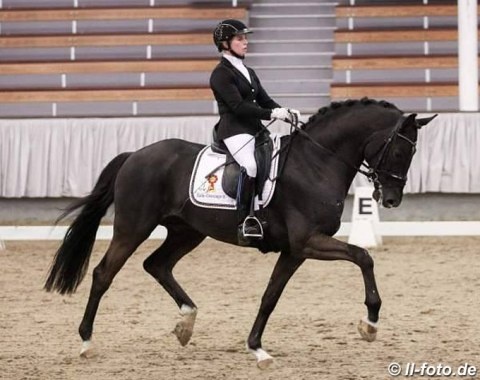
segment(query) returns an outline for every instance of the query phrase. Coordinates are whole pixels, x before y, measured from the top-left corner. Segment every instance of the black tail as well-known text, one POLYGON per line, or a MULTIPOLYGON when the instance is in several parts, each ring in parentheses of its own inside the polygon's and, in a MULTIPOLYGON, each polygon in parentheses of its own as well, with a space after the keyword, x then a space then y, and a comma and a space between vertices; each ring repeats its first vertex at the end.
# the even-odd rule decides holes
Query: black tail
POLYGON ((128 152, 117 156, 104 168, 92 192, 87 196, 72 203, 57 220, 57 222, 77 209, 82 208, 80 213, 69 227, 62 243, 55 255, 44 288, 48 291, 57 291, 61 294, 69 294, 74 292, 85 276, 96 235, 100 222, 114 199, 114 183, 120 168, 132 153, 128 152))

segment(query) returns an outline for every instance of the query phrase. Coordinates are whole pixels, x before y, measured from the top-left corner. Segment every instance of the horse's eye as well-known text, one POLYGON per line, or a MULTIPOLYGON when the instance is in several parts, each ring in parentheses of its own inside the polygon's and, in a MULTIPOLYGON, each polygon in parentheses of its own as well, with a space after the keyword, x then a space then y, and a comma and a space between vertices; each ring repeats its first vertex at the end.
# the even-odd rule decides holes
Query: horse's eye
POLYGON ((396 159, 401 159, 402 157, 402 155, 400 151, 398 150, 394 150, 393 153, 393 158, 396 159))

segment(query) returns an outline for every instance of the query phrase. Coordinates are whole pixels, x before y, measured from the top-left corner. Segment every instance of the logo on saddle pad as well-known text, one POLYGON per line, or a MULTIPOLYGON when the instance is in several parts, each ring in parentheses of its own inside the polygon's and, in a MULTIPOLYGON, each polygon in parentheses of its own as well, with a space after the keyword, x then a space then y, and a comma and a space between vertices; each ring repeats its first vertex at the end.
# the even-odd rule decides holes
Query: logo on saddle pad
MULTIPOLYGON (((230 180, 237 182, 237 178, 233 178, 224 179, 225 171, 225 163, 227 159, 227 155, 220 153, 214 152, 210 146, 207 146, 198 153, 193 169, 189 189, 189 195, 190 199, 194 205, 205 208, 227 209, 236 210, 236 201, 234 191, 232 193, 232 184, 230 180), (226 191, 223 186, 227 186, 226 191)), ((276 183, 275 178, 277 176, 279 156, 277 155, 280 148, 280 135, 271 135, 273 145, 271 165, 266 179, 263 185, 262 197, 260 202, 258 195, 255 199, 255 205, 256 209, 267 206, 273 195, 276 183)))
POLYGON ((215 184, 218 180, 218 177, 214 174, 212 174, 208 176, 207 179, 209 185, 207 191, 208 192, 215 192, 215 184))

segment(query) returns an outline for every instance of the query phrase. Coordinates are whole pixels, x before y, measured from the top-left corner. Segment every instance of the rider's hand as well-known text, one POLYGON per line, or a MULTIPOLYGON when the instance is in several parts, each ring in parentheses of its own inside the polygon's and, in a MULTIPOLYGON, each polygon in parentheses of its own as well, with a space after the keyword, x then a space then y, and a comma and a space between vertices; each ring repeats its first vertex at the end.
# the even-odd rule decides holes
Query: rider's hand
POLYGON ((271 114, 271 118, 274 119, 279 119, 285 121, 290 121, 291 119, 291 114, 290 114, 288 109, 286 108, 276 108, 272 110, 271 114))

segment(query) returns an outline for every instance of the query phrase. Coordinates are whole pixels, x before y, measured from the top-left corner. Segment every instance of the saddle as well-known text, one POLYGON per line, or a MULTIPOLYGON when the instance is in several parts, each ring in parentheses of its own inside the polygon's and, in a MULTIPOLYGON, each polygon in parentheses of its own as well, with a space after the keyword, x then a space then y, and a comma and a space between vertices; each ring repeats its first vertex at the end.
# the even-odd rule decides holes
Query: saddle
MULTIPOLYGON (((272 163, 273 142, 269 136, 271 134, 266 128, 255 136, 255 158, 257 166, 257 173, 255 189, 255 194, 259 196, 260 200, 266 180, 268 179, 272 163)), ((225 167, 222 182, 223 191, 232 198, 236 198, 240 171, 240 167, 231 154, 223 142, 217 138, 217 126, 215 126, 213 130, 213 141, 211 145, 211 148, 214 152, 226 155, 225 167)))

